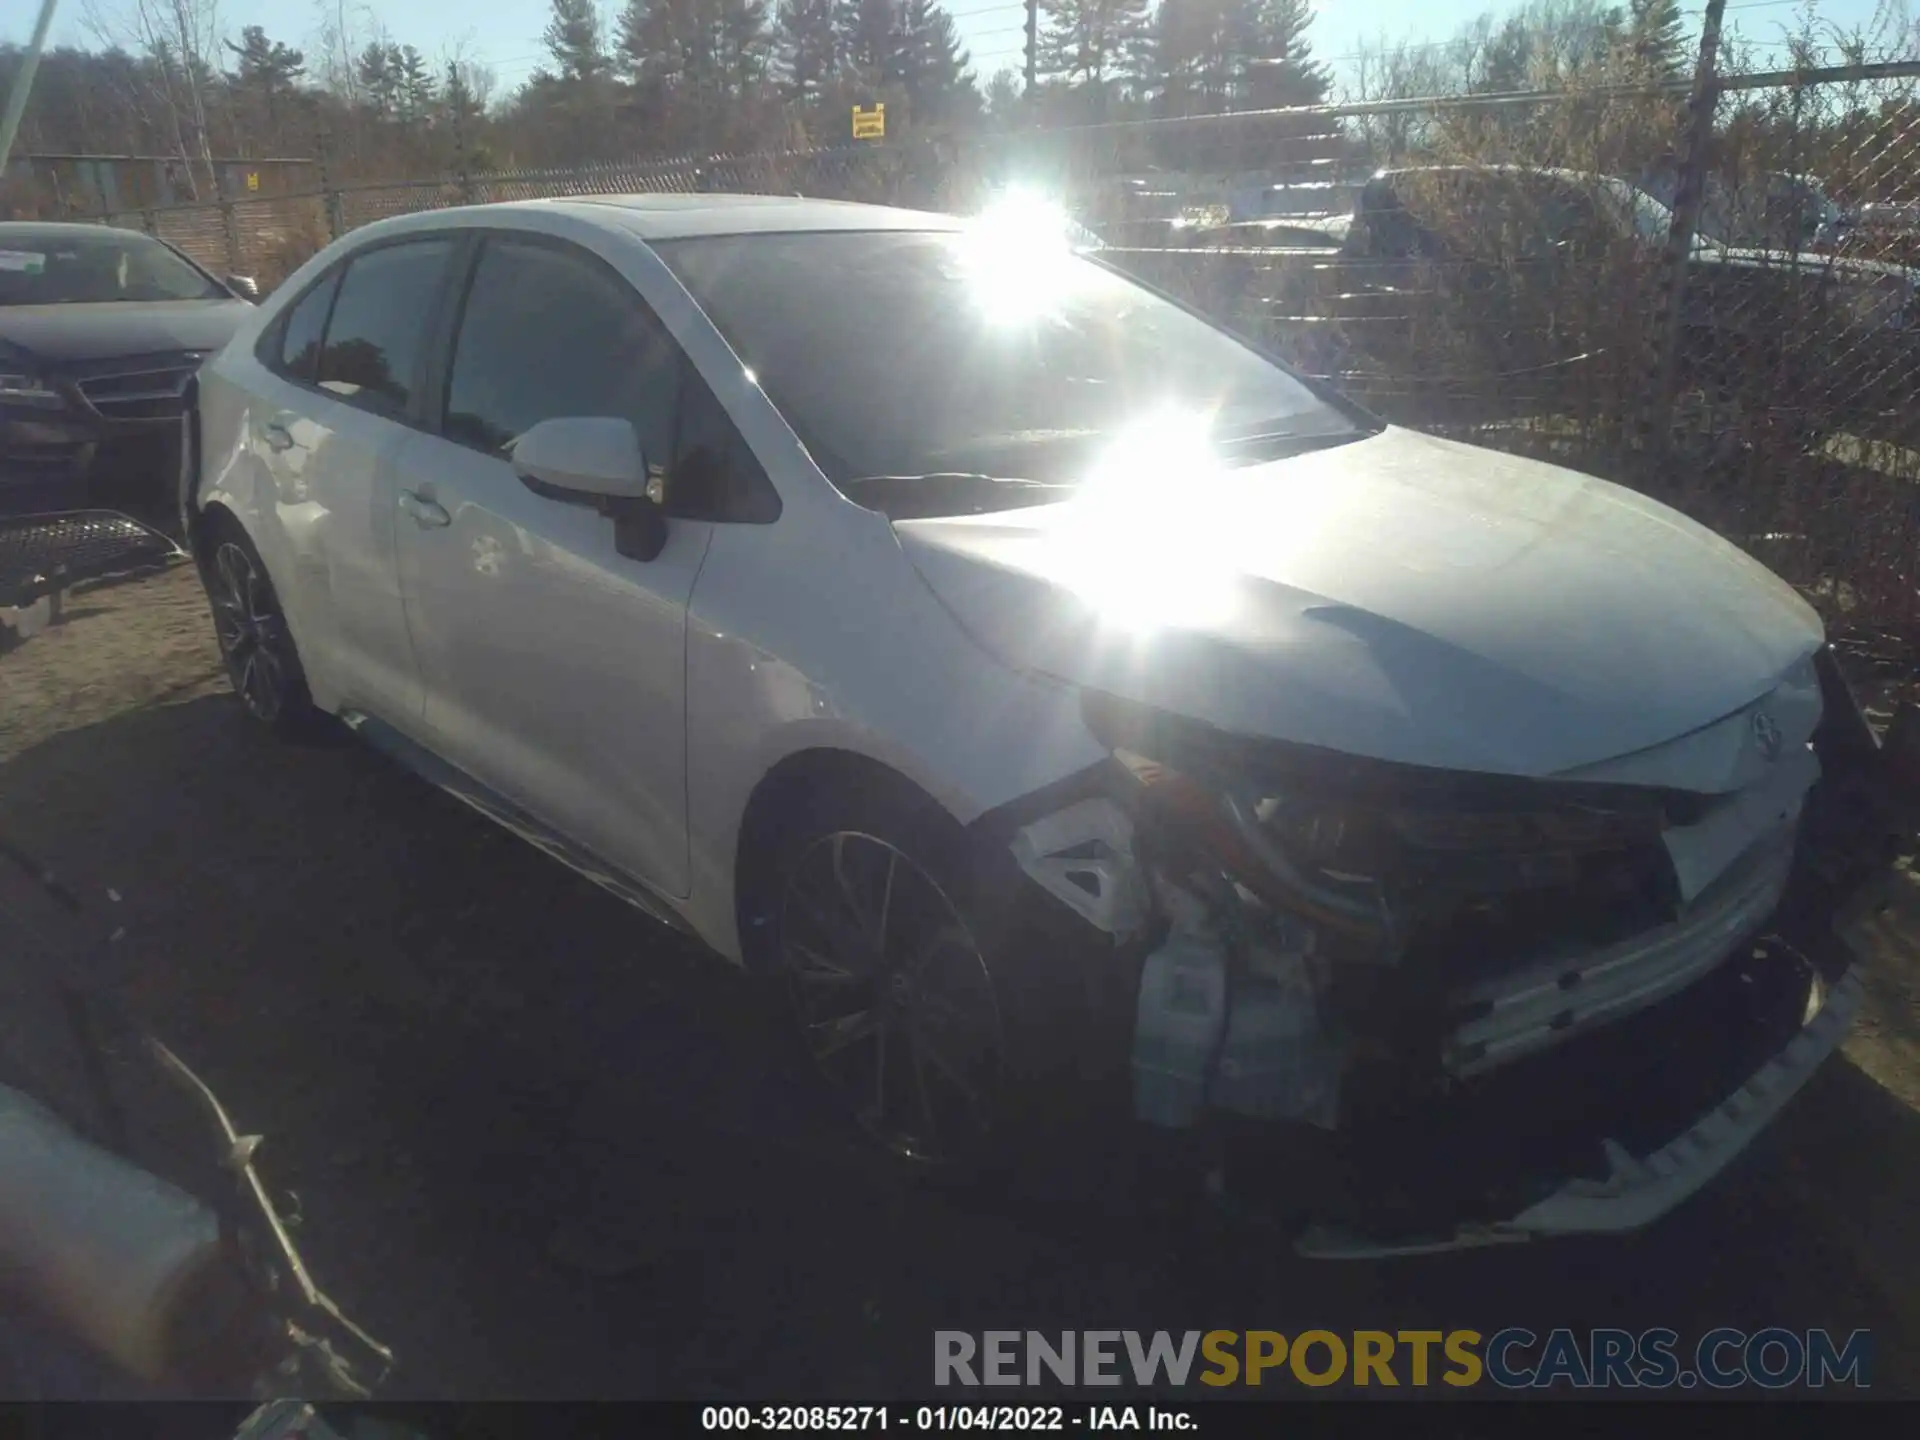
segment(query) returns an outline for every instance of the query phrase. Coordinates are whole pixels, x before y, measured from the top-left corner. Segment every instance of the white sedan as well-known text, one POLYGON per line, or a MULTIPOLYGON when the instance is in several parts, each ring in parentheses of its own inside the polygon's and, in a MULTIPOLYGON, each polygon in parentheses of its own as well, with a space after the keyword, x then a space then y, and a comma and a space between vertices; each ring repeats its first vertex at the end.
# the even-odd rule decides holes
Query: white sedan
POLYGON ((1390 427, 1102 260, 1041 204, 1011 199, 975 220, 803 199, 693 194, 517 203, 410 215, 355 230, 293 274, 201 374, 186 515, 233 683, 252 716, 283 733, 336 720, 623 897, 785 986, 797 1032, 853 1118, 894 1152, 925 1161, 975 1162, 1104 1114, 1205 1134, 1246 1123, 1344 1177, 1339 1204, 1299 1201, 1304 1246, 1330 1255, 1641 1226, 1713 1176, 1840 1040, 1858 987, 1788 948, 1752 945, 1783 900, 1823 764, 1875 753, 1806 603, 1736 547, 1643 496, 1567 470, 1390 427))

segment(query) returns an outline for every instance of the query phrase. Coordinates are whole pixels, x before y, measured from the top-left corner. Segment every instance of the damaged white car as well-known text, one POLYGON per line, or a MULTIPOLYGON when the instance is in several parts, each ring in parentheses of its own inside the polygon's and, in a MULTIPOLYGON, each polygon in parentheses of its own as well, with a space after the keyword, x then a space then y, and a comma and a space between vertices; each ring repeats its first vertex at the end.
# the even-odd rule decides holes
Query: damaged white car
POLYGON ((412 215, 359 229, 296 272, 201 375, 186 516, 236 690, 258 720, 290 731, 326 713, 626 898, 785 985, 798 1033, 861 1126, 902 1155, 951 1161, 1118 1109, 1163 1129, 1251 1123, 1289 1155, 1313 1154, 1335 1180, 1294 1197, 1307 1249, 1352 1253, 1643 1225, 1714 1175, 1840 1041, 1857 984, 1810 936, 1879 853, 1820 808, 1842 772, 1870 778, 1879 753, 1802 600, 1734 546, 1643 497, 1576 473, 1391 428, 1075 246, 1042 210, 1011 205, 977 221, 827 202, 698 194, 523 203, 412 215), (1813 828, 1852 859, 1815 866, 1813 828))

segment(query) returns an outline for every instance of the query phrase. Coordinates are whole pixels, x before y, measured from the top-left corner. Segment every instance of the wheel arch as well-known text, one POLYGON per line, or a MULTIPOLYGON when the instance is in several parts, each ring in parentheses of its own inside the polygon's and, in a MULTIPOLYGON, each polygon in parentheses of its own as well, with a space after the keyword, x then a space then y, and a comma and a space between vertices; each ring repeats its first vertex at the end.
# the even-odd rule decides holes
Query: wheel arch
POLYGON ((195 506, 188 527, 189 550, 204 572, 211 559, 211 551, 215 541, 224 534, 247 535, 244 524, 234 509, 215 499, 202 508, 195 506))
POLYGON ((756 912, 768 881, 777 842, 800 797, 826 787, 877 789, 944 817, 958 829, 962 822, 939 799, 904 773, 871 756, 835 746, 819 745, 789 752, 764 773, 750 793, 737 830, 733 860, 733 908, 742 959, 752 964, 750 939, 760 918, 756 912))

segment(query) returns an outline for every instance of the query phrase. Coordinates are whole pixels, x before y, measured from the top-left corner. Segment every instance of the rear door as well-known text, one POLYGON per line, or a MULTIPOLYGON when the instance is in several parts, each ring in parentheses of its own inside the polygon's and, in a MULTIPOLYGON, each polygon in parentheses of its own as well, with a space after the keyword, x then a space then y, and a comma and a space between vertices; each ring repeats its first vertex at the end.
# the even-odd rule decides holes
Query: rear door
POLYGON ((645 562, 618 553, 613 521, 585 506, 533 492, 505 457, 504 446, 543 419, 610 415, 633 421, 649 466, 674 467, 687 362, 677 344, 631 284, 604 260, 575 244, 542 233, 488 233, 474 258, 446 360, 441 433, 412 436, 400 454, 399 572, 423 684, 427 741, 444 757, 592 855, 670 895, 687 893, 685 662, 686 607, 711 535, 711 521, 675 516, 663 552, 645 562))
POLYGON ((338 708, 365 711, 414 731, 422 701, 396 574, 393 458, 418 421, 432 333, 457 245, 455 238, 436 236, 381 243, 356 252, 311 287, 268 334, 260 357, 274 376, 264 403, 250 412, 248 442, 273 479, 273 521, 291 556, 276 578, 309 669, 317 672, 338 708))

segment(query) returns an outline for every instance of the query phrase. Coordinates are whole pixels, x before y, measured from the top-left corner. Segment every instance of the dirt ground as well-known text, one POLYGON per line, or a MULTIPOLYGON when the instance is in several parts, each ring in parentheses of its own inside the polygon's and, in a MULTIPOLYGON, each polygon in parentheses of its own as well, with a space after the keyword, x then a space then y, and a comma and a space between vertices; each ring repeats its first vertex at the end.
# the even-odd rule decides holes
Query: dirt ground
POLYGON ((306 1254, 336 1299, 399 1354, 396 1394, 421 1397, 898 1398, 927 1392, 934 1329, 1445 1328, 1673 1326, 1687 1341, 1716 1325, 1874 1330, 1874 1394, 1920 1396, 1920 1113, 1920 898, 1908 898, 1870 933, 1872 999, 1852 1041, 1733 1172, 1653 1230, 1623 1242, 1565 1243, 1380 1264, 1310 1265, 1247 1233, 1152 1225, 1124 1202, 951 1194, 904 1184, 822 1122, 771 1041, 770 1021, 737 976, 450 800, 354 746, 285 747, 255 732, 225 690, 196 578, 184 569, 74 595, 64 624, 0 653, 0 835, 40 856, 92 897, 114 888, 124 935, 97 960, 129 1000, 211 1080, 243 1128, 267 1135, 261 1167, 300 1198, 306 1254))

